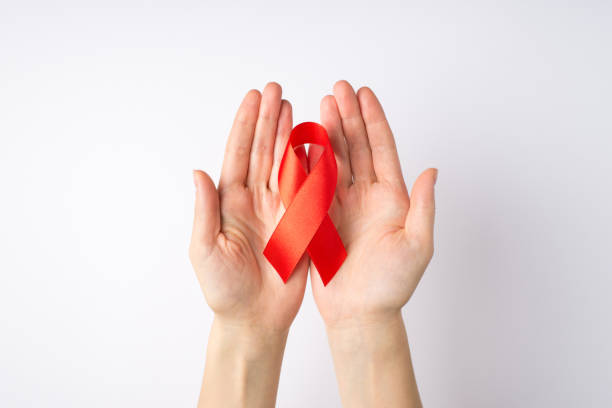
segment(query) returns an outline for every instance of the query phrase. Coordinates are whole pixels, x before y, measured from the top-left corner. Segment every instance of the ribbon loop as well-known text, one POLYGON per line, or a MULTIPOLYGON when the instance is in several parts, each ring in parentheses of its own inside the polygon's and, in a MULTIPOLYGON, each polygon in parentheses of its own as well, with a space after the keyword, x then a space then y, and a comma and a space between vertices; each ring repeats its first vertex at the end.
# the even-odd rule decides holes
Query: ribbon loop
POLYGON ((339 235, 328 215, 328 211, 333 199, 337 180, 337 167, 333 151, 325 128, 315 122, 305 122, 296 126, 291 133, 280 165, 278 178, 280 195, 286 210, 263 251, 264 255, 286 283, 304 252, 308 252, 325 286, 332 279, 346 257, 346 252, 339 235), (304 144, 318 144, 322 149, 316 162, 311 169, 304 144))

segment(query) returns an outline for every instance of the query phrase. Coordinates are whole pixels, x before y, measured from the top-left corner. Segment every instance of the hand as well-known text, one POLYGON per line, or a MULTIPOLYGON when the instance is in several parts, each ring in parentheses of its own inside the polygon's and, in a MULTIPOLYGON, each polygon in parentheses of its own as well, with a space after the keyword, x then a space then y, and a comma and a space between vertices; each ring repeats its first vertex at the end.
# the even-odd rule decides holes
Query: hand
POLYGON ((409 300, 433 254, 434 189, 437 173, 435 169, 426 170, 415 182, 410 200, 403 178, 394 138, 380 103, 369 88, 361 88, 356 95, 348 81, 338 81, 334 87, 334 96, 324 96, 321 105, 321 122, 328 131, 338 164, 338 181, 335 198, 330 209, 330 214, 347 250, 347 258, 330 283, 325 288, 311 264, 313 294, 320 312, 327 326, 358 324, 378 321, 398 314, 402 306, 409 300))
POLYGON ((299 264, 287 284, 283 282, 262 253, 267 241, 282 215, 282 209, 277 182, 279 165, 292 127, 292 112, 290 103, 281 99, 281 87, 275 83, 269 83, 265 88, 262 95, 256 90, 248 91, 238 111, 227 144, 218 191, 209 175, 200 171, 195 171, 196 198, 194 222, 190 251, 190 258, 204 294, 217 319, 237 325, 255 326, 281 332, 288 330, 302 302, 307 276, 308 263, 305 257, 299 264))
POLYGON ((238 110, 228 141, 218 190, 206 172, 194 171, 196 191, 195 215, 190 250, 190 258, 205 297, 215 316, 208 343, 205 372, 198 407, 274 407, 283 354, 289 328, 302 302, 307 278, 308 258, 304 257, 298 264, 286 285, 262 254, 267 241, 281 217, 283 211, 278 189, 278 169, 292 126, 291 104, 281 98, 281 87, 273 82, 264 87, 263 96, 256 90, 249 91, 238 110))
POLYGON ((311 281, 315 300, 325 323, 339 386, 343 407, 420 407, 421 403, 412 366, 408 342, 400 308, 409 300, 432 256, 433 249, 434 189, 437 173, 435 169, 427 170, 415 181, 410 200, 403 178, 393 136, 380 104, 370 88, 361 88, 356 95, 347 81, 339 81, 334 87, 334 96, 326 96, 321 103, 321 121, 328 131, 338 164, 338 181, 335 198, 330 209, 330 214, 347 250, 347 259, 325 288, 311 264, 311 281))

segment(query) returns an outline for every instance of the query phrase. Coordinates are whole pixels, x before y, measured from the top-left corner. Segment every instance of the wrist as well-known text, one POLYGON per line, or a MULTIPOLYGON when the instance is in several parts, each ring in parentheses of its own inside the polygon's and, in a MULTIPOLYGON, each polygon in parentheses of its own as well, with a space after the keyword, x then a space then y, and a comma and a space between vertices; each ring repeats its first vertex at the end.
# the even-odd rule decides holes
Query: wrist
POLYGON ((210 334, 211 340, 216 340, 213 346, 221 346, 231 350, 234 355, 253 358, 270 354, 282 354, 285 346, 288 333, 288 329, 276 329, 268 328, 255 322, 230 319, 215 315, 210 334))
POLYGON ((338 381, 343 407, 392 406, 421 407, 420 400, 412 366, 408 341, 401 313, 399 311, 381 316, 346 320, 327 327, 327 333, 338 381))
MULTIPOLYGON (((347 329, 364 329, 376 327, 395 322, 402 319, 401 312, 401 308, 378 308, 378 310, 362 310, 356 313, 353 309, 348 313, 329 314, 326 316, 322 314, 325 325, 327 331, 339 331, 347 329)), ((365 309, 372 309, 370 308, 362 308, 365 309)))
POLYGON ((228 320, 215 315, 210 334, 206 356, 206 364, 199 406, 250 407, 263 407, 272 406, 269 401, 275 401, 283 355, 287 337, 287 331, 270 330, 254 324, 228 320))
POLYGON ((356 316, 338 321, 326 325, 326 329, 328 336, 328 340, 332 349, 336 349, 341 352, 346 352, 350 353, 358 351, 362 353, 379 349, 388 350, 389 346, 402 345, 403 341, 406 337, 405 328, 400 310, 381 314, 356 316))

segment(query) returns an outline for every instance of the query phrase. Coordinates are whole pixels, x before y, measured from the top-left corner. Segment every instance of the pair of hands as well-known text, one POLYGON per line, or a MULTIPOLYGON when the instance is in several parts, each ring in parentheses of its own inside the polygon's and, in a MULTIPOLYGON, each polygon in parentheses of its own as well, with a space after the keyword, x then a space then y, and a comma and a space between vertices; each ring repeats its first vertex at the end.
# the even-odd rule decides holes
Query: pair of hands
POLYGON ((190 258, 207 301, 215 313, 215 324, 244 333, 256 331, 261 338, 279 338, 282 345, 302 302, 309 267, 314 298, 328 331, 367 327, 396 318, 413 293, 433 253, 434 194, 437 169, 427 169, 414 182, 410 197, 402 173, 393 135, 379 101, 369 88, 362 88, 356 93, 347 81, 338 81, 331 94, 321 100, 321 122, 328 132, 338 165, 338 179, 336 192, 329 214, 347 250, 347 258, 332 280, 325 287, 306 253, 285 285, 262 252, 284 211, 278 188, 279 165, 293 125, 291 104, 282 98, 280 85, 268 83, 263 92, 252 90, 248 92, 238 110, 229 136, 218 189, 207 173, 194 171, 196 191, 195 215, 190 250, 190 258))
MULTIPOLYGON (((358 324, 382 318, 395 313, 410 299, 433 253, 434 191, 437 170, 428 168, 414 183, 410 199, 402 174, 393 135, 377 97, 369 88, 362 88, 356 93, 347 81, 338 81, 334 87, 334 95, 325 96, 321 102, 321 122, 328 132, 338 164, 338 180, 335 197, 329 212, 347 250, 347 258, 330 283, 324 287, 313 264, 310 269, 313 295, 326 326, 358 324)), ((218 188, 206 173, 195 170, 196 202, 190 257, 206 299, 218 318, 233 324, 244 324, 281 332, 288 330, 302 302, 309 266, 307 255, 301 260, 286 285, 261 253, 284 212, 278 189, 279 165, 293 125, 291 104, 281 98, 281 86, 269 82, 261 95, 257 90, 249 91, 239 107, 229 138, 218 188)))

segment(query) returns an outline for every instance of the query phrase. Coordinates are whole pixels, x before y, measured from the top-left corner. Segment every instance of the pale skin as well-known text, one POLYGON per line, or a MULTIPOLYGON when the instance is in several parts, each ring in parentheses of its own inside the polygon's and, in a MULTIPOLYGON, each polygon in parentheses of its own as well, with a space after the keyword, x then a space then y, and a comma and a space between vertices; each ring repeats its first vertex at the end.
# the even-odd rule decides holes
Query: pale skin
MULTIPOLYGON (((347 81, 338 81, 332 94, 321 101, 321 122, 328 132, 338 163, 338 181, 335 198, 329 213, 347 249, 347 258, 331 282, 324 287, 315 268, 310 265, 313 295, 326 326, 343 407, 421 407, 401 309, 411 297, 433 254, 434 190, 438 170, 428 168, 414 183, 409 198, 393 136, 380 104, 371 89, 362 88, 356 93, 347 81)), ((217 188, 207 173, 195 170, 196 202, 190 257, 207 302, 215 314, 208 345, 206 363, 199 403, 199 407, 274 407, 284 348, 290 326, 302 302, 309 265, 307 255, 303 258, 285 285, 261 252, 284 211, 278 192, 278 166, 292 126, 291 104, 282 99, 280 85, 269 82, 262 94, 254 90, 248 92, 237 113, 227 144, 221 177, 217 188)))

